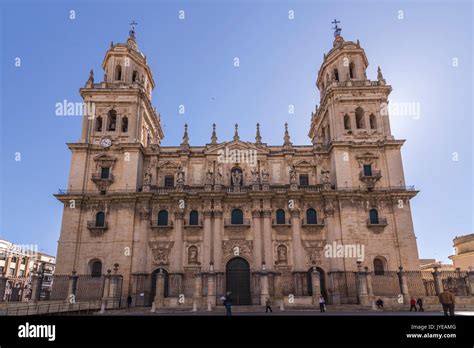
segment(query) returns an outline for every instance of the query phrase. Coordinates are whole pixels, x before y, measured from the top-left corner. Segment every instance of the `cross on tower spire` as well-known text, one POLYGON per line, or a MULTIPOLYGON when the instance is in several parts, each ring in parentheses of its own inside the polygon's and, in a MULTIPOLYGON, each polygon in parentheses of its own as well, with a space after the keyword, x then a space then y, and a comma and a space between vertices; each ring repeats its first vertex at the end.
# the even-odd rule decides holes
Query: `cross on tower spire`
POLYGON ((341 22, 336 20, 338 19, 334 19, 334 21, 330 23, 334 24, 334 27, 332 29, 336 30, 334 32, 334 36, 336 37, 340 35, 342 28, 338 27, 338 24, 341 22))

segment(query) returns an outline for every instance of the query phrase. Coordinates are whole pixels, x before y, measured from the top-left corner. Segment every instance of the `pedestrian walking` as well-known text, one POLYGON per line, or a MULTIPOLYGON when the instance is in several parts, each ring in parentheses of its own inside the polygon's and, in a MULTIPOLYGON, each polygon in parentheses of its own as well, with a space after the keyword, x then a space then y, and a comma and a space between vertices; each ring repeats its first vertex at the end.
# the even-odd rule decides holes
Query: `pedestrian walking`
POLYGON ((232 294, 229 290, 226 294, 225 299, 223 303, 226 309, 226 314, 228 317, 232 316, 232 296, 231 296, 232 294))
POLYGON ((416 301, 414 298, 411 298, 410 303, 410 311, 411 313, 413 309, 416 313, 417 312, 416 301))
POLYGON ((454 316, 455 304, 455 297, 453 293, 446 289, 444 289, 444 291, 439 294, 439 301, 442 305, 443 310, 445 316, 448 316, 448 310, 450 316, 454 316))
POLYGON ((270 297, 267 297, 265 304, 266 306, 265 312, 267 313, 268 311, 272 312, 271 303, 270 297))
POLYGON ((325 300, 321 293, 319 296, 319 300, 320 312, 322 313, 326 311, 325 308, 325 300))
POLYGON ((132 299, 131 295, 128 295, 127 300, 127 306, 128 310, 130 308, 132 303, 132 299))
POLYGON ((416 301, 419 308, 418 308, 420 312, 424 312, 423 304, 423 300, 420 298, 418 298, 417 301, 416 301))

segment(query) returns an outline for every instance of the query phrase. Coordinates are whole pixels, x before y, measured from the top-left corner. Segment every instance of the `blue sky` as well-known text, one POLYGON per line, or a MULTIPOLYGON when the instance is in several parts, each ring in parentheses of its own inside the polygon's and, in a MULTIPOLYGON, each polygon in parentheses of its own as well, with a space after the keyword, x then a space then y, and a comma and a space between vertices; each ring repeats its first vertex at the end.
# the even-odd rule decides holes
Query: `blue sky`
POLYGON ((412 210, 420 257, 446 260, 452 253, 452 238, 473 232, 472 131, 472 84, 473 80, 472 57, 472 3, 468 1, 255 1, 4 1, 1 5, 1 59, 0 82, 1 102, 0 237, 22 244, 38 244, 40 249, 55 254, 62 216, 62 205, 51 195, 66 186, 71 155, 65 144, 80 139, 81 117, 55 117, 55 104, 64 100, 81 102, 78 90, 86 82, 90 68, 94 68, 96 81, 102 79, 101 63, 110 42, 125 42, 132 18, 137 21, 136 35, 140 49, 146 54, 157 84, 153 94, 153 103, 161 114, 165 138, 162 145, 180 144, 184 123, 188 123, 191 146, 209 142, 212 122, 216 122, 219 141, 232 139, 234 123, 238 122, 241 140, 254 140, 256 122, 260 122, 263 141, 269 144, 282 144, 284 122, 288 122, 293 144, 310 144, 308 133, 311 112, 319 101, 319 94, 315 86, 316 75, 325 53, 332 47, 333 34, 331 21, 335 18, 341 21, 343 37, 347 40, 359 40, 369 59, 368 77, 375 80, 377 65, 381 66, 385 78, 393 87, 390 102, 420 102, 421 117, 391 116, 391 128, 396 138, 408 139, 402 150, 407 185, 413 185, 422 192, 412 201, 412 210), (185 115, 178 114, 178 105, 185 105, 185 115), (233 67, 234 57, 240 58, 240 68, 233 67), (290 103, 296 108, 294 114, 287 114, 290 103), (185 11, 185 20, 178 19, 180 9, 185 11), (21 58, 21 67, 15 67, 16 57, 21 58), (287 18, 290 10, 294 10, 294 20, 287 18), (70 19, 70 10, 75 10, 75 19, 70 19), (22 160, 14 161, 19 151, 22 160), (453 59, 457 59, 458 66, 453 66, 453 59), (459 160, 452 160, 456 152, 459 160))

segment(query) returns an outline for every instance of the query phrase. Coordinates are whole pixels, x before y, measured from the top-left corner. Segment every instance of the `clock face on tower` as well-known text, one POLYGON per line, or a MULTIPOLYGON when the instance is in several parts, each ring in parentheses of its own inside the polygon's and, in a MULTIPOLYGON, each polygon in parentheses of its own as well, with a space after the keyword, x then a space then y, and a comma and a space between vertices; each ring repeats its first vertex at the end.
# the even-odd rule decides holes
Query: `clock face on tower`
POLYGON ((107 148, 111 146, 112 144, 112 140, 109 138, 102 138, 100 141, 100 146, 104 148, 107 148))

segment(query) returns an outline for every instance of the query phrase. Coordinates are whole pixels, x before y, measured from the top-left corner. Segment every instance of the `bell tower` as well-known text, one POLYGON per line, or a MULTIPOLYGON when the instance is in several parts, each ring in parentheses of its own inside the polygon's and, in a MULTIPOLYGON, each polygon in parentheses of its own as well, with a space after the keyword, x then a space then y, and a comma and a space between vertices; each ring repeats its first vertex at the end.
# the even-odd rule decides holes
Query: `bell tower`
POLYGON ((359 42, 345 41, 341 34, 341 29, 336 24, 340 22, 335 20, 333 48, 325 55, 315 83, 320 93, 320 105, 312 114, 311 125, 309 135, 314 145, 323 145, 327 146, 334 141, 354 140, 377 141, 383 139, 392 139, 387 112, 387 98, 391 91, 391 86, 387 85, 379 67, 377 80, 371 80, 367 78, 366 70, 369 64, 366 54, 359 42))
POLYGON ((164 136, 160 124, 160 116, 152 105, 152 91, 155 86, 152 72, 147 62, 146 56, 139 50, 135 35, 135 22, 132 22, 132 26, 126 43, 111 44, 102 63, 102 67, 104 71, 104 78, 102 82, 95 84, 93 71, 92 70, 84 88, 79 89, 88 113, 88 117, 84 117, 81 142, 106 146, 110 144, 129 143, 139 143, 144 147, 160 143, 164 136))

